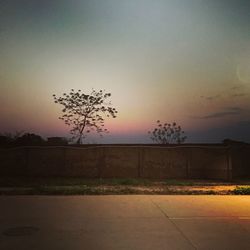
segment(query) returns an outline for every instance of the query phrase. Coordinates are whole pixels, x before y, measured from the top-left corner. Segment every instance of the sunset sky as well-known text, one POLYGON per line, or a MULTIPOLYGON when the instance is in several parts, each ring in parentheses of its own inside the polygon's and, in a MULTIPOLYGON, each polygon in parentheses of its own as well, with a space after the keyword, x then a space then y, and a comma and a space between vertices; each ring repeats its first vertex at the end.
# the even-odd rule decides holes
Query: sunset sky
POLYGON ((92 88, 97 90, 102 89, 112 93, 111 100, 119 113, 116 119, 106 120, 106 126, 110 132, 103 139, 89 138, 89 142, 110 143, 140 143, 149 142, 147 131, 153 128, 158 119, 164 122, 176 122, 182 126, 188 137, 188 142, 221 142, 224 138, 228 138, 250 142, 250 0, 91 0, 0 0, 0 132, 8 132, 23 131, 36 133, 45 136, 68 136, 69 128, 59 119, 61 107, 53 103, 52 94, 60 95, 73 89, 80 89, 88 94, 92 88))

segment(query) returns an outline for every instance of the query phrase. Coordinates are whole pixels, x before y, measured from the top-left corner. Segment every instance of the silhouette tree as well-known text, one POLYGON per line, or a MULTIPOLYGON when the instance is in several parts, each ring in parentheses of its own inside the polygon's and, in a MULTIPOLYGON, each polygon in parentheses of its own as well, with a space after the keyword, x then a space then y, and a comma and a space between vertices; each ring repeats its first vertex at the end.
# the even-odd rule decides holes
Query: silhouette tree
POLYGON ((160 120, 157 121, 157 126, 153 131, 149 131, 150 137, 153 141, 157 143, 162 144, 179 143, 177 144, 183 143, 186 139, 188 137, 184 136, 184 131, 182 131, 181 126, 178 126, 174 121, 171 125, 170 123, 161 124, 160 120))
POLYGON ((16 131, 14 134, 9 132, 1 133, 0 134, 0 145, 3 146, 9 146, 14 145, 17 139, 21 137, 24 133, 23 131, 16 131))
POLYGON ((39 135, 32 133, 26 133, 21 136, 17 137, 14 142, 16 144, 14 145, 23 146, 34 146, 43 145, 45 144, 45 140, 39 135))
POLYGON ((81 90, 76 91, 72 88, 69 94, 64 93, 62 97, 56 97, 56 95, 53 95, 55 103, 61 104, 63 107, 62 111, 63 115, 58 118, 62 120, 67 124, 72 127, 70 132, 73 136, 72 139, 76 141, 77 145, 82 143, 82 139, 86 137, 86 135, 92 131, 97 132, 100 136, 104 132, 109 132, 104 127, 104 116, 116 118, 117 109, 113 108, 111 102, 106 100, 111 96, 111 93, 106 93, 102 90, 96 91, 93 88, 91 94, 85 94, 81 92, 81 90))
POLYGON ((21 131, 19 133, 18 130, 15 134, 11 133, 8 133, 0 134, 0 145, 3 146, 32 146, 45 145, 45 140, 40 136, 36 134, 32 133, 25 133, 21 131))

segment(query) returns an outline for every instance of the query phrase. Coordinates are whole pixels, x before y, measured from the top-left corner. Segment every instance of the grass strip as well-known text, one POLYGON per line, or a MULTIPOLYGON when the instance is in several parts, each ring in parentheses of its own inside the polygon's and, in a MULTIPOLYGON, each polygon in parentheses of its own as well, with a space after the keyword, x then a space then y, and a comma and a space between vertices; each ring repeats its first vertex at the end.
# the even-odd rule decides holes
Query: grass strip
POLYGON ((245 187, 237 186, 232 192, 237 195, 250 195, 250 186, 245 187))

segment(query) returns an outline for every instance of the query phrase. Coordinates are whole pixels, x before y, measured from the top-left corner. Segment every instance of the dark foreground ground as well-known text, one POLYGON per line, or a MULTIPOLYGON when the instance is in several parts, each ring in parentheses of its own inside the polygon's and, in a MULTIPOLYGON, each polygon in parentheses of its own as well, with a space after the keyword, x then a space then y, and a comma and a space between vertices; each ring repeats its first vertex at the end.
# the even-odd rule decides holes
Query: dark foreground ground
POLYGON ((250 194, 250 180, 239 180, 232 182, 226 182, 211 180, 160 180, 138 179, 95 179, 73 178, 26 178, 0 177, 0 195, 101 195, 124 194, 160 194, 164 195, 169 194, 207 194, 211 195, 216 194, 224 195, 239 194, 250 194))
POLYGON ((99 250, 126 249, 150 249, 154 250, 163 249, 173 250, 177 249, 232 250, 250 249, 250 196, 212 196, 202 195, 196 196, 190 195, 186 196, 180 195, 123 195, 93 196, 0 196, 0 250, 28 250, 32 249, 41 250, 45 249, 62 250, 95 249, 99 250))

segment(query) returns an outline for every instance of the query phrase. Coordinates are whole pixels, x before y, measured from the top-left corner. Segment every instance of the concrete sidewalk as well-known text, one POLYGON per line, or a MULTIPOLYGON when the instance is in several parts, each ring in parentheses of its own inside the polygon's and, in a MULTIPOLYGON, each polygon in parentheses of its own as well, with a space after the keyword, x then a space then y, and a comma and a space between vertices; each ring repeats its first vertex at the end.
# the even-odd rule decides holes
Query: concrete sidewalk
POLYGON ((0 196, 0 250, 25 249, 29 250, 52 249, 68 249, 72 250, 85 249, 157 249, 207 249, 211 250, 222 249, 250 249, 250 196, 156 196, 126 195, 122 196, 0 196))

